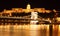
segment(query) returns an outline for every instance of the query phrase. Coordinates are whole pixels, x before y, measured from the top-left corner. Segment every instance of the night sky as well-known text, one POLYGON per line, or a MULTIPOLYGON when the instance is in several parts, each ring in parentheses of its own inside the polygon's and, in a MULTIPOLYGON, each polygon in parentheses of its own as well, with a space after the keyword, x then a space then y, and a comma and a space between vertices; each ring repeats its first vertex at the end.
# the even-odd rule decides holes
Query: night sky
POLYGON ((16 8, 26 8, 26 6, 29 2, 30 3, 32 8, 40 8, 53 9, 58 9, 59 11, 60 7, 60 1, 58 0, 0 0, 0 11, 3 11, 3 9, 7 9, 16 8))

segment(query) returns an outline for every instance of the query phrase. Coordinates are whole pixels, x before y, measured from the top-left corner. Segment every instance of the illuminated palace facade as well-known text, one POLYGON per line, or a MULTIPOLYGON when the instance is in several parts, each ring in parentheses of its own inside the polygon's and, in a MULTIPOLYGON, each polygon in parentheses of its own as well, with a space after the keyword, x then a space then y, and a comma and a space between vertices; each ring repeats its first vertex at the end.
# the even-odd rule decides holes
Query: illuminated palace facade
POLYGON ((57 12, 60 12, 55 10, 54 8, 53 10, 46 10, 45 8, 34 8, 34 9, 31 9, 31 7, 30 4, 27 5, 26 9, 23 9, 23 8, 12 8, 12 10, 6 10, 5 8, 4 11, 0 12, 0 22, 1 24, 8 24, 9 23, 10 24, 11 23, 11 24, 24 24, 27 23, 27 24, 35 24, 38 23, 38 24, 47 22, 47 23, 54 23, 55 20, 58 20, 56 22, 59 22, 60 21, 60 17, 58 17, 58 13, 57 12), (50 19, 50 16, 53 16, 53 18, 52 18, 53 20, 50 19), (47 18, 44 18, 44 17, 48 16, 47 18), (54 13, 55 15, 53 16, 53 13, 54 13), (34 16, 33 14, 35 14, 34 16), (44 16, 46 14, 46 16, 44 16), (53 13, 50 13, 53 12, 53 13), (37 22, 35 23, 35 22, 37 22), (40 13, 40 14, 39 14, 40 13), (48 15, 47 14, 48 14, 48 15), (50 14, 50 15, 49 14, 50 14), (48 15, 49 15, 49 16, 48 15))

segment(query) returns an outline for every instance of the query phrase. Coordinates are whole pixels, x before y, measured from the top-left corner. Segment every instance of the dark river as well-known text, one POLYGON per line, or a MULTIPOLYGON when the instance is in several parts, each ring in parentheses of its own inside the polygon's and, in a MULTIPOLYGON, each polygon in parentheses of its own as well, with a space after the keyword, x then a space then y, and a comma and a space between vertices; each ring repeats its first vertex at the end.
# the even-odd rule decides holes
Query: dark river
POLYGON ((0 25, 0 36, 60 36, 60 25, 52 25, 52 27, 50 31, 50 28, 49 30, 49 25, 0 25), (52 30, 52 33, 51 31, 51 30, 52 30), (50 35, 51 34, 53 35, 50 35))

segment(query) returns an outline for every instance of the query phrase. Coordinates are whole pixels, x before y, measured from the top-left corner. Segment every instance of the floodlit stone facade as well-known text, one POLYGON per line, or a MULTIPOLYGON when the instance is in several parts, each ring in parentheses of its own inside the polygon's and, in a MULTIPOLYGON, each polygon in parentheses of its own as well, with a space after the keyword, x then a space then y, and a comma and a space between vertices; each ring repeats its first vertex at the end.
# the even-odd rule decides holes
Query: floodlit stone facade
POLYGON ((3 9, 5 10, 1 12, 0 11, 0 15, 3 13, 9 13, 11 17, 11 13, 15 12, 19 13, 26 12, 24 13, 32 12, 36 12, 34 11, 42 13, 48 13, 53 12, 51 11, 58 12, 54 9, 55 10, 47 10, 44 8, 37 8, 31 9, 31 5, 29 4, 28 3, 26 9, 20 8, 13 8, 10 10, 3 9))

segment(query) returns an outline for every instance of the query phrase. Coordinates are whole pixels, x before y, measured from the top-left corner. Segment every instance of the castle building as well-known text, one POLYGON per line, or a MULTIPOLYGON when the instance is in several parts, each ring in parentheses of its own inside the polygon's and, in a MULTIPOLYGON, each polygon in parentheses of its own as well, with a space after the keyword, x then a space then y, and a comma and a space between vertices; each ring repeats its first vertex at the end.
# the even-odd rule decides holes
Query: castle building
MULTIPOLYGON (((8 10, 4 9, 4 11, 0 12, 0 15, 5 14, 9 14, 9 16, 12 16, 11 13, 15 12, 13 13, 17 12, 15 13, 19 13, 26 12, 24 13, 32 12, 36 11, 42 13, 46 13, 44 12, 48 13, 53 12, 51 10, 47 10, 44 8, 37 8, 31 9, 31 5, 29 4, 28 3, 26 9, 20 8, 12 8, 12 10, 8 10)), ((56 10, 53 11, 56 12, 56 10)))
MULTIPOLYGON (((52 19, 54 19, 54 20, 57 19, 58 21, 60 21, 59 19, 60 19, 60 17, 57 17, 58 14, 56 14, 58 11, 55 10, 54 8, 53 10, 47 10, 45 8, 34 8, 32 9, 30 4, 27 4, 27 6, 26 9, 23 9, 23 8, 12 8, 11 10, 6 10, 5 8, 4 11, 0 12, 0 16, 1 18, 9 18, 7 19, 9 21, 11 22, 10 20, 10 17, 12 19, 14 18, 14 21, 20 21, 19 24, 21 21, 30 23, 29 22, 31 23, 34 22, 34 23, 40 21, 42 19, 42 20, 46 21, 46 19, 47 19, 47 21, 49 21, 51 23, 50 21, 51 21, 49 17, 51 17, 52 19), (56 15, 54 15, 55 13, 56 15), (46 18, 48 16, 48 18, 46 18), (54 19, 54 17, 56 18, 54 19), (19 20, 16 20, 19 19, 19 20), (54 11, 52 12, 52 11, 54 11), (25 16, 25 15, 27 15, 25 16), (7 16, 5 17, 5 16, 7 16), (44 17, 42 18, 42 17, 44 17), (16 19, 16 18, 18 18, 16 19), (22 18, 20 19, 20 18, 22 18), (40 14, 39 13, 40 13, 40 14), (41 17, 42 16, 42 17, 41 17), (45 18, 44 18, 45 17, 45 18), (8 19, 9 19, 9 20, 8 19), (26 20, 25 20, 26 19, 26 20), (32 19, 33 19, 33 20, 32 19), (24 20, 24 21, 23 21, 24 20)), ((2 21, 3 19, 2 20, 0 19, 2 21)), ((4 20, 5 21, 5 19, 4 20)))

